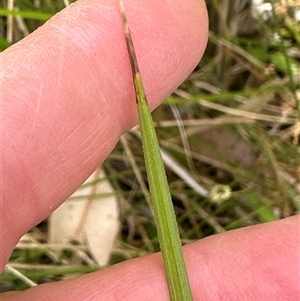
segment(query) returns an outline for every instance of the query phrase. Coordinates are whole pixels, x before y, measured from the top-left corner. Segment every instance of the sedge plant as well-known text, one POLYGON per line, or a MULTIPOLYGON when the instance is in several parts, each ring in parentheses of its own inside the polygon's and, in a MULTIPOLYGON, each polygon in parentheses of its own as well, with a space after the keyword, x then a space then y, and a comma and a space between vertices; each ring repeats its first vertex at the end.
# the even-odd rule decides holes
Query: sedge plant
POLYGON ((139 119, 144 156, 152 203, 159 241, 166 273, 170 297, 172 301, 188 301, 192 300, 192 296, 183 255, 179 232, 166 175, 158 141, 142 81, 132 39, 123 1, 119 0, 120 11, 121 13, 127 47, 131 65, 134 86, 136 97, 136 101, 139 119))

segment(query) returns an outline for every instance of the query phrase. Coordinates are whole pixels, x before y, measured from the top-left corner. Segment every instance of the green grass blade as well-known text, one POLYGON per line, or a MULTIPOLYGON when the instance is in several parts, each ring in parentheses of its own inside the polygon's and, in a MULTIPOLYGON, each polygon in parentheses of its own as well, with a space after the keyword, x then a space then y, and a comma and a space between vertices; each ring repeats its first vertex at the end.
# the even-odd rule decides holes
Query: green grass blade
POLYGON ((132 70, 141 131, 145 162, 153 208, 154 212, 158 235, 167 277, 170 296, 172 301, 187 301, 192 300, 192 296, 186 269, 183 256, 181 243, 175 214, 163 162, 160 151, 159 145, 148 104, 140 74, 132 40, 125 12, 123 1, 119 1, 121 11, 125 34, 132 70))
POLYGON ((26 11, 16 10, 0 9, 0 16, 5 16, 3 17, 12 16, 19 16, 25 19, 33 19, 42 21, 46 21, 52 17, 53 15, 53 14, 36 11, 26 11))

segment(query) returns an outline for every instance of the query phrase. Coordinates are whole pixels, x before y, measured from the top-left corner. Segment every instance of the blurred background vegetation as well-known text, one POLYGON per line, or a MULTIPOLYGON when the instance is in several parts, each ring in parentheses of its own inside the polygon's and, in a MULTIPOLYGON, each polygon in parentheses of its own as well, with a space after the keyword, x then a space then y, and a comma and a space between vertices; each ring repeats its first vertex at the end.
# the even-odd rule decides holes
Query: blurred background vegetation
MULTIPOLYGON (((299 147, 300 121, 300 5, 298 0, 253 1, 249 0, 206 0, 210 17, 210 35, 207 50, 200 64, 189 77, 153 114, 162 149, 165 155, 168 176, 183 243, 189 243, 214 234, 241 227, 272 221, 298 213, 300 208, 299 197, 300 192, 299 147)), ((137 173, 142 174, 142 182, 147 183, 137 127, 124 136, 103 166, 120 203, 120 219, 122 227, 108 265, 157 251, 159 247, 153 217, 146 201, 147 197, 137 181, 137 173)), ((72 244, 64 250, 58 261, 54 260, 47 242, 47 220, 28 233, 39 247, 23 244, 15 249, 9 267, 0 278, 1 291, 24 289, 31 285, 28 278, 37 283, 49 282, 92 271, 99 267, 81 259, 85 256, 90 258, 89 250, 83 245, 72 244), (74 260, 74 253, 80 254, 80 260, 74 260)), ((1 51, 24 37, 41 25, 54 14, 69 4, 67 0, 6 0, 1 10, 1 51)))

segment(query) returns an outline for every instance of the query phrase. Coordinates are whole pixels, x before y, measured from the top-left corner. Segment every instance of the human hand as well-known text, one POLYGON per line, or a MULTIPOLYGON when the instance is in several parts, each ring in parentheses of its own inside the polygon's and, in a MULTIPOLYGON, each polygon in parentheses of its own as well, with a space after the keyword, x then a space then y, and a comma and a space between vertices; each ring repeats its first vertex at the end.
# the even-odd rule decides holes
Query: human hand
MULTIPOLYGON (((2 53, 1 87, 2 97, 2 158, 1 247, 1 268, 3 268, 20 237, 54 210, 100 165, 116 144, 121 134, 131 128, 137 121, 136 109, 129 61, 117 1, 113 0, 87 0, 73 4, 31 35, 2 53)), ((194 300, 299 300, 299 217, 292 217, 281 221, 238 230, 211 237, 185 247, 184 251, 193 293, 194 300)), ((204 3, 198 0, 139 1, 127 0, 126 7, 143 79, 150 104, 153 110, 193 70, 204 50, 207 37, 207 18, 204 3)), ((49 300, 168 300, 168 293, 160 253, 125 262, 104 270, 61 282, 42 285, 23 292, 4 293, 0 300, 39 300, 45 297, 49 300)))

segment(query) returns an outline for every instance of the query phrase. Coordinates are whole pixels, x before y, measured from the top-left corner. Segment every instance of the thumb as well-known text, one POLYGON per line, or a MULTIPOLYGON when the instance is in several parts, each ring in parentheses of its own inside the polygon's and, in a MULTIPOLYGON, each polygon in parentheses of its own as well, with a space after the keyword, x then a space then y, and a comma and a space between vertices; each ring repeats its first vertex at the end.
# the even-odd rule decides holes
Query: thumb
MULTIPOLYGON (((1 173, 3 186, 1 208, 2 216, 1 239, 1 267, 3 267, 20 236, 48 215, 72 193, 105 158, 116 144, 121 134, 137 123, 137 116, 130 67, 117 0, 86 0, 77 2, 61 12, 32 34, 7 50, 1 55, 2 67, 1 81, 2 101, 2 136, 3 140, 1 173)), ((197 64, 203 53, 207 39, 207 17, 204 1, 194 0, 137 1, 129 0, 125 4, 144 84, 150 105, 153 109, 184 80, 197 64)))

